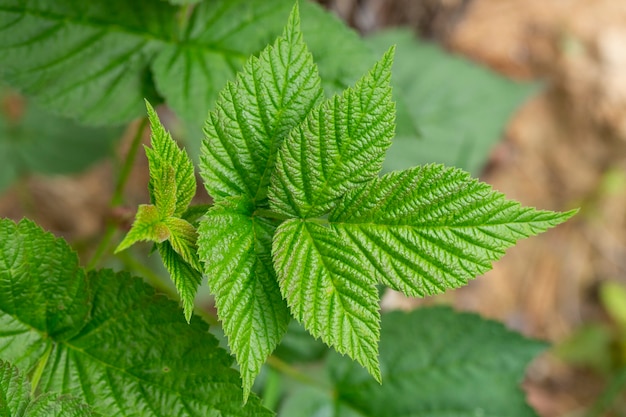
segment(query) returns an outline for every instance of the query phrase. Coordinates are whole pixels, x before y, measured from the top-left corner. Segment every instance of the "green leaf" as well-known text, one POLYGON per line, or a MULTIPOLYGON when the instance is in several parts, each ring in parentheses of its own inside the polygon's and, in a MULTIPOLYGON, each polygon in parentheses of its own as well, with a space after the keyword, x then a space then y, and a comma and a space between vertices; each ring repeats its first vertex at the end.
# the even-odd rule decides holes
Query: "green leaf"
POLYGON ((38 387, 43 391, 71 395, 84 402, 88 402, 98 412, 108 417, 135 415, 150 416, 184 415, 189 416, 225 415, 232 416, 271 416, 270 412, 262 408, 257 398, 253 397, 243 406, 238 374, 231 367, 232 359, 227 352, 217 346, 217 340, 207 332, 207 325, 195 318, 188 324, 177 314, 178 306, 138 279, 108 270, 90 272, 88 278, 78 264, 76 256, 65 242, 45 233, 31 222, 25 220, 16 225, 7 219, 0 222, 0 342, 0 357, 23 369, 32 369, 38 362, 43 369, 38 387), (47 352, 48 361, 40 362, 47 352))
POLYGON ((158 207, 163 206, 168 216, 175 216, 179 217, 185 212, 196 192, 196 183, 193 163, 185 151, 179 148, 169 133, 165 130, 152 106, 146 100, 146 105, 151 128, 151 149, 146 147, 146 153, 150 166, 150 188, 153 192, 154 204, 158 207), (173 202, 167 199, 175 198, 173 202), (175 207, 172 211, 171 206, 175 207))
POLYGON ((196 270, 200 271, 202 270, 197 253, 197 231, 192 225, 185 220, 180 218, 170 217, 165 222, 171 234, 169 242, 174 250, 181 256, 184 261, 192 266, 196 270))
POLYGON ((463 171, 438 165, 427 165, 400 172, 392 172, 355 188, 344 195, 329 217, 332 229, 367 262, 369 273, 383 283, 408 295, 428 295, 465 285, 470 279, 491 269, 491 263, 504 255, 506 249, 513 246, 517 240, 538 234, 563 222, 577 211, 561 213, 521 207, 519 203, 509 200, 486 184, 473 179, 463 171))
MULTIPOLYGON (((203 122, 209 109, 228 80, 232 79, 251 55, 255 55, 281 34, 290 11, 294 4, 294 0, 269 0, 263 1, 233 0, 214 0, 203 2, 194 8, 186 29, 179 42, 167 44, 159 53, 152 66, 157 87, 169 104, 183 119, 196 125, 203 122)), ((350 85, 367 69, 367 65, 374 60, 370 50, 355 32, 346 27, 344 23, 314 2, 300 2, 303 32, 320 68, 326 90, 334 92, 350 85), (343 42, 328 42, 328 39, 341 39, 343 42)))
POLYGON ((167 241, 156 245, 164 265, 168 271, 182 302, 185 318, 189 323, 193 312, 195 297, 202 280, 201 269, 197 257, 196 248, 191 249, 189 246, 190 242, 186 242, 182 239, 175 237, 167 241), (179 252, 187 253, 185 259, 179 252), (179 249, 175 249, 174 245, 178 245, 179 249), (192 262, 187 262, 188 258, 192 262))
POLYGON ((303 41, 300 26, 298 9, 295 7, 282 36, 262 52, 258 58, 251 58, 233 83, 228 83, 218 99, 215 110, 210 113, 205 128, 206 138, 202 145, 201 169, 207 190, 216 199, 234 195, 246 195, 257 205, 266 205, 267 189, 279 146, 292 128, 299 124, 320 99, 323 94, 318 73, 311 56, 303 41))
MULTIPOLYGON (((56 239, 51 234, 45 234, 31 222, 24 220, 17 226, 11 221, 3 219, 0 222, 0 309, 3 314, 15 318, 19 317, 20 326, 25 329, 35 329, 55 340, 61 342, 71 339, 80 331, 78 324, 87 321, 91 311, 90 299, 91 289, 84 270, 79 267, 77 256, 64 241, 56 239)), ((10 334, 0 332, 5 336, 10 338, 10 334)), ((2 358, 7 359, 0 348, 2 358)), ((20 363, 13 361, 18 367, 20 363)), ((26 370, 31 367, 21 367, 26 370)))
POLYGON ((331 393, 316 392, 308 402, 301 396, 287 399, 279 415, 293 417, 307 417, 321 415, 332 417, 356 416, 363 417, 396 417, 400 416, 449 417, 481 416, 488 417, 536 417, 535 413, 527 404, 520 386, 527 363, 546 347, 543 343, 527 339, 506 329, 499 323, 482 319, 474 314, 456 313, 448 308, 420 308, 410 313, 394 312, 383 314, 380 349, 380 359, 384 383, 380 385, 368 377, 363 370, 350 361, 337 355, 326 365, 334 388, 331 393))
POLYGON ((395 108, 391 98, 391 88, 390 84, 393 47, 354 87, 347 90, 340 96, 335 96, 312 111, 306 119, 293 130, 279 151, 277 166, 272 178, 270 197, 273 210, 294 217, 314 217, 327 213, 341 195, 352 187, 376 176, 381 169, 385 151, 389 146, 394 133, 395 108))
POLYGON ((74 117, 86 123, 119 124, 140 116, 142 99, 147 96, 153 97, 149 73, 150 62, 166 40, 170 40, 175 32, 174 17, 177 9, 163 2, 144 0, 130 2, 123 0, 79 2, 72 0, 62 0, 51 2, 26 2, 19 0, 0 0, 0 76, 12 86, 35 96, 42 106, 64 115, 74 117))
POLYGON ((299 219, 291 219, 281 224, 275 233, 273 245, 274 262, 281 291, 289 306, 291 312, 313 336, 318 337, 341 353, 347 354, 363 365, 376 379, 380 382, 380 371, 377 358, 378 354, 379 324, 380 320, 376 277, 368 273, 368 267, 363 263, 357 248, 344 243, 341 236, 332 228, 299 219))
POLYGON ((215 297, 219 316, 231 350, 235 355, 240 366, 243 381, 244 397, 248 395, 254 380, 266 359, 276 347, 286 331, 290 316, 285 302, 282 298, 271 263, 271 244, 275 226, 273 222, 253 215, 251 202, 244 197, 233 197, 217 203, 206 215, 199 228, 199 255, 204 264, 209 286, 215 297))
POLYGON ((130 230, 116 249, 115 254, 128 248, 137 242, 142 241, 150 241, 159 243, 167 240, 171 237, 171 232, 168 225, 156 206, 152 205, 139 205, 135 220, 130 230))
MULTIPOLYGON (((52 3, 15 0, 0 0, 0 76, 12 85, 33 96, 45 107, 87 123, 106 124, 121 124, 140 116, 144 96, 156 101, 157 91, 183 119, 196 125, 202 123, 218 92, 241 67, 249 56, 257 53, 281 33, 284 23, 293 4, 293 0, 271 0, 255 2, 244 0, 217 0, 205 1, 195 6, 190 15, 179 28, 180 8, 163 1, 141 0, 130 2, 122 0, 93 0, 88 3, 77 4, 74 0, 59 0, 52 3)), ((316 4, 303 2, 304 29, 313 47, 329 90, 345 87, 360 75, 362 63, 371 56, 365 44, 339 20, 316 4), (343 42, 326 42, 331 38, 343 42)))
POLYGON ((385 170, 398 170, 429 163, 438 163, 463 169, 477 176, 488 159, 492 148, 502 136, 505 127, 512 114, 535 89, 535 85, 515 83, 464 58, 453 55, 432 44, 417 39, 409 29, 396 29, 375 34, 365 40, 379 53, 383 53, 392 43, 397 47, 392 80, 394 95, 398 108, 398 121, 397 136, 387 154, 384 165, 385 170))
POLYGON ((185 317, 189 321, 193 312, 195 295, 202 278, 200 271, 202 270, 197 254, 197 233, 193 225, 186 220, 179 217, 188 213, 188 208, 196 190, 196 184, 193 163, 185 151, 179 148, 169 133, 163 127, 154 109, 146 102, 148 116, 151 126, 151 148, 145 149, 149 163, 150 175, 149 189, 153 205, 148 206, 144 205, 140 206, 134 224, 125 238, 116 249, 116 253, 129 247, 140 240, 148 240, 158 243, 157 248, 182 300, 185 317))
POLYGON ((163 1, 167 1, 172 4, 177 5, 189 5, 201 2, 202 0, 161 0, 163 1))
POLYGON ((0 360, 0 409, 2 417, 10 417, 14 415, 22 415, 30 400, 30 385, 26 379, 20 374, 17 368, 6 362, 0 360))
POLYGON ((40 173, 48 175, 77 173, 86 169, 99 160, 112 154, 114 144, 121 134, 120 129, 106 128, 92 128, 79 126, 70 120, 55 116, 42 110, 32 102, 0 86, 0 100, 3 104, 0 114, 0 193, 21 177, 33 173, 40 173))
POLYGON ((20 373, 18 369, 7 362, 0 360, 0 416, 5 417, 17 416, 24 417, 46 417, 50 416, 61 417, 95 417, 97 414, 91 411, 89 407, 70 397, 66 397, 49 394, 44 394, 32 400, 30 394, 31 388, 27 379, 20 373))

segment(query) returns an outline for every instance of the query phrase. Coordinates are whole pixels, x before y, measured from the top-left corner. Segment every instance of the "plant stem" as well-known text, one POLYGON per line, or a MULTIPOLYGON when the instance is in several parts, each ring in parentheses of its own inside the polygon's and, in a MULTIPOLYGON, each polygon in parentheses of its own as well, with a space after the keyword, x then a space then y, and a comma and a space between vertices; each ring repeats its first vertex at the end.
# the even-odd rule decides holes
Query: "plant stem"
MULTIPOLYGON (((180 299, 179 295, 168 286, 164 284, 162 279, 150 268, 138 261, 126 251, 123 251, 117 254, 128 269, 132 269, 138 272, 141 276, 147 280, 150 285, 154 287, 157 291, 166 295, 171 299, 176 300, 180 299)), ((213 326, 221 326, 217 317, 205 310, 196 307, 193 312, 200 317, 210 325, 213 326)))
POLYGON ((617 396, 623 393, 626 386, 626 367, 622 367, 612 379, 607 387, 593 405, 586 415, 586 417, 600 417, 607 411, 617 396))
POLYGON ((47 347, 43 355, 38 362, 31 379, 31 398, 35 398, 35 395, 44 370, 46 366, 53 348, 53 343, 50 342, 47 347))
POLYGON ((286 220, 291 218, 287 216, 279 213, 277 213, 269 209, 259 208, 254 211, 252 215, 254 216, 263 217, 269 219, 281 220, 286 220))
MULTIPOLYGON (((123 166, 120 172, 113 195, 111 199, 110 206, 112 208, 121 204, 123 200, 123 192, 133 167, 137 152, 141 143, 142 136, 148 121, 148 118, 143 118, 140 123, 134 136, 123 166)), ((87 265, 86 269, 89 270, 96 268, 108 249, 117 229, 117 225, 113 220, 108 220, 105 230, 104 235, 90 260, 87 265)))
POLYGON ((171 298, 175 299, 178 297, 175 291, 163 283, 163 280, 150 268, 138 261, 126 250, 118 253, 116 255, 124 264, 127 269, 135 270, 137 272, 153 287, 159 292, 167 295, 171 298))
POLYGON ((329 387, 324 384, 320 381, 315 380, 296 368, 273 355, 272 355, 267 358, 267 363, 270 367, 279 372, 299 382, 303 383, 307 385, 316 387, 320 388, 324 390, 329 390, 329 387))

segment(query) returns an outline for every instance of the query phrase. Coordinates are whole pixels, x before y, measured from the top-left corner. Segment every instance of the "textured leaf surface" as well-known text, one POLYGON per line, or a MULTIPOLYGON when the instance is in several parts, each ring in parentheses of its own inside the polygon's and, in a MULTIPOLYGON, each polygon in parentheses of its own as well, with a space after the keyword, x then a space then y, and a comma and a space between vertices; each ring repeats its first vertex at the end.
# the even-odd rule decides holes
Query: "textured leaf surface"
POLYGON ((280 225, 274 237, 273 250, 274 260, 281 291, 288 303, 292 313, 313 336, 321 338, 324 342, 355 359, 365 367, 380 382, 380 372, 378 364, 379 313, 378 296, 375 276, 367 274, 368 270, 361 261, 360 255, 354 247, 345 244, 335 230, 315 223, 295 219, 287 221, 280 225))
POLYGON ((211 292, 215 294, 218 311, 231 351, 235 354, 241 370, 245 396, 249 392, 253 382, 266 358, 271 354, 286 331, 290 316, 285 302, 282 298, 271 263, 271 243, 275 225, 269 221, 252 215, 253 205, 243 197, 235 197, 223 201, 209 210, 199 229, 199 255, 205 266, 205 272, 211 292))
POLYGON ((32 400, 30 394, 31 387, 27 379, 21 374, 17 368, 4 361, 0 360, 0 416, 5 417, 47 417, 51 416, 60 417, 94 417, 98 414, 92 412, 90 408, 75 399, 48 394, 41 395, 32 400))
POLYGON ((381 168, 385 152, 391 143, 394 132, 395 108, 391 100, 391 88, 390 83, 393 48, 353 87, 343 92, 341 96, 335 96, 312 111, 305 120, 294 129, 279 151, 277 166, 272 179, 270 198, 273 210, 295 217, 316 217, 327 212, 341 195, 353 186, 376 176, 381 168))
POLYGON ((62 0, 51 2, 40 1, 2 0, 0 4, 0 74, 9 84, 35 96, 43 106, 65 115, 75 117, 85 122, 102 124, 121 123, 140 116, 143 97, 151 96, 148 73, 150 61, 163 42, 174 33, 174 16, 177 9, 164 2, 141 0, 130 2, 123 0, 88 2, 77 2, 73 0, 62 0))
POLYGON ((202 146, 201 168, 208 192, 217 199, 233 195, 246 195, 257 205, 263 204, 267 196, 267 188, 274 165, 277 151, 283 140, 294 126, 299 124, 320 99, 323 93, 317 69, 303 41, 300 29, 299 15, 297 8, 291 16, 283 35, 257 57, 251 58, 233 83, 228 83, 218 99, 215 110, 210 113, 205 128, 206 138, 202 146))
POLYGON ((0 99, 3 104, 0 114, 0 193, 22 176, 34 173, 40 173, 49 175, 76 173, 88 168, 92 164, 100 159, 111 155, 116 140, 121 134, 120 129, 82 127, 70 120, 56 116, 44 111, 34 104, 17 94, 5 89, 0 85, 0 99))
POLYGON ((365 40, 379 53, 383 53, 390 45, 395 44, 397 48, 393 72, 394 99, 398 104, 398 122, 397 135, 387 154, 384 165, 385 170, 398 170, 429 163, 439 163, 463 169, 477 176, 484 166, 492 148, 502 136, 507 122, 515 110, 535 90, 532 85, 514 83, 461 57, 455 56, 431 44, 418 40, 408 29, 384 31, 365 40))
MULTIPOLYGON (((143 97, 155 98, 155 86, 171 107, 185 120, 198 125, 203 122, 218 93, 242 66, 249 55, 257 53, 280 34, 293 3, 289 0, 248 1, 244 0, 217 0, 205 1, 195 6, 184 28, 176 27, 180 8, 163 1, 141 0, 130 2, 122 0, 97 0, 79 4, 72 0, 61 0, 53 2, 24 2, 20 0, 1 0, 0 6, 0 76, 11 84, 35 96, 46 107, 89 123, 123 123, 141 115, 143 97)), ((316 4, 303 1, 303 25, 330 90, 344 87, 355 80, 362 72, 361 63, 372 58, 369 50, 357 35, 336 18, 316 4), (330 38, 340 38, 343 42, 326 42, 330 38)))
MULTIPOLYGON (((259 1, 237 0, 213 0, 203 2, 195 8, 180 42, 167 44, 160 52, 153 65, 157 87, 170 104, 182 118, 195 124, 202 123, 226 82, 234 78, 236 72, 240 70, 250 55, 256 54, 281 34, 294 3, 292 0, 273 0, 259 1)), ((336 91, 346 87, 358 79, 374 59, 369 49, 361 39, 341 21, 312 2, 306 1, 300 3, 302 19, 302 27, 307 43, 316 57, 327 91, 336 91), (342 42, 328 42, 328 39, 342 39, 342 42)))
POLYGON ((156 206, 165 206, 163 213, 169 216, 180 216, 185 212, 196 192, 196 183, 193 163, 185 151, 179 148, 169 133, 165 130, 152 106, 146 102, 151 129, 151 148, 146 148, 146 152, 150 166, 150 186, 156 206), (167 200, 171 198, 175 199, 172 203, 167 200), (169 209, 171 205, 175 206, 173 210, 169 209))
MULTIPOLYGON (((167 241, 156 245, 164 265, 169 273, 171 279, 174 284, 182 302, 185 319, 189 322, 193 313, 195 297, 202 280, 201 268, 195 268, 200 265, 194 247, 194 252, 187 255, 187 259, 182 256, 178 250, 174 249, 173 244, 179 240, 175 237, 167 241), (192 262, 187 261, 190 257, 192 262)), ((179 246, 185 244, 179 241, 179 246)))
POLYGON ((187 324, 177 313, 179 307, 137 279, 105 270, 91 273, 87 278, 66 243, 44 232, 28 220, 17 224, 3 219, 0 223, 0 357, 23 369, 31 369, 47 349, 51 349, 39 386, 45 392, 68 394, 91 404, 100 414, 108 416, 125 416, 129 415, 158 416, 184 415, 193 416, 259 416, 272 414, 261 408, 256 397, 243 406, 238 374, 230 368, 232 361, 228 353, 217 346, 217 340, 207 332, 207 326, 197 318, 187 324))
POLYGON ((197 233, 193 225, 181 217, 186 214, 196 190, 196 183, 193 163, 185 151, 179 148, 169 133, 165 130, 152 106, 146 101, 147 110, 151 128, 151 148, 145 149, 150 171, 149 191, 153 205, 140 205, 133 226, 116 250, 118 252, 141 240, 152 241, 158 243, 159 252, 181 298, 186 319, 189 321, 193 311, 195 296, 201 281, 201 267, 197 254, 197 233))
POLYGON ((509 200, 486 184, 473 179, 463 171, 438 165, 428 165, 399 172, 393 172, 362 185, 346 193, 329 217, 330 222, 345 241, 367 261, 369 271, 385 284, 408 295, 425 295, 437 293, 466 284, 468 280, 491 269, 491 263, 503 256, 506 249, 514 245, 517 240, 538 234, 566 220, 576 212, 560 213, 521 207, 519 203, 509 200))
POLYGON ((136 217, 129 231, 114 252, 119 252, 128 248, 139 241, 150 241, 160 243, 170 238, 171 233, 162 215, 155 205, 139 205, 136 217))
POLYGON ((302 397, 287 400, 278 416, 301 417, 323 416, 334 417, 354 416, 359 417, 407 417, 411 416, 430 417, 460 417, 473 416, 496 417, 535 417, 535 413, 527 404, 520 386, 527 363, 545 348, 544 344, 523 337, 506 329, 499 323, 482 319, 474 314, 456 313, 448 308, 421 308, 410 313, 396 312, 383 314, 380 349, 380 359, 384 383, 381 385, 370 379, 364 371, 349 360, 336 356, 328 364, 327 368, 334 386, 333 394, 320 392, 309 396, 310 400, 305 402, 302 397))

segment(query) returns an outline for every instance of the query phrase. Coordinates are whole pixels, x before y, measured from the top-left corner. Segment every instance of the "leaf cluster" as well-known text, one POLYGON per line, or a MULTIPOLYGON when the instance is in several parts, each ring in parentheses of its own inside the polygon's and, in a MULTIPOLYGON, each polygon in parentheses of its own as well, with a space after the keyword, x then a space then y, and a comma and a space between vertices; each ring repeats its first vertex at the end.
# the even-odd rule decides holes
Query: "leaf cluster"
MULTIPOLYGON (((458 169, 432 164, 378 176, 394 135, 395 107, 392 99, 391 74, 393 47, 356 84, 339 94, 325 99, 320 75, 300 31, 299 13, 296 6, 281 37, 246 63, 233 82, 227 82, 205 124, 199 173, 215 203, 200 221, 197 240, 198 254, 230 346, 240 366, 245 396, 265 361, 283 337, 291 317, 301 322, 310 334, 359 362, 380 383, 382 376, 378 359, 380 330, 379 295, 377 285, 383 284, 411 296, 426 296, 461 286, 486 271, 519 239, 537 234, 568 219, 574 212, 560 213, 524 208, 458 169)), ((164 171, 155 160, 170 160, 170 152, 162 153, 163 145, 154 144, 147 152, 151 163, 151 190, 157 205, 140 207, 136 223, 121 248, 141 238, 161 242, 172 237, 169 216, 178 209, 179 168, 164 171)), ((180 290, 188 316, 193 299, 180 290)), ((153 137, 168 138, 161 126, 153 126, 153 137)), ((197 286, 197 279, 187 283, 191 287, 197 286)), ((157 116, 149 109, 154 124, 157 116)))

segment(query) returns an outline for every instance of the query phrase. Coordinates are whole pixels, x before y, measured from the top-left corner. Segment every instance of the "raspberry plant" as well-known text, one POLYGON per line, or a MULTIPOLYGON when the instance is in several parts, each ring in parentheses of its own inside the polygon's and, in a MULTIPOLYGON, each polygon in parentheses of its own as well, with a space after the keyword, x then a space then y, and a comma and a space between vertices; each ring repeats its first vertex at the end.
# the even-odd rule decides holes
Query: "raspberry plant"
MULTIPOLYGON (((544 345, 508 332, 501 325, 439 307, 410 313, 379 314, 380 284, 413 296, 427 296, 462 286, 487 270, 516 240, 538 234, 574 215, 522 207, 461 170, 440 165, 426 165, 380 175, 384 156, 395 134, 395 112, 391 83, 393 47, 354 85, 326 99, 323 83, 300 29, 299 9, 295 6, 281 37, 247 62, 220 93, 206 121, 200 155, 200 176, 215 205, 207 209, 190 206, 196 187, 195 167, 186 152, 177 146, 150 104, 146 104, 152 133, 150 147, 146 149, 150 172, 150 204, 140 206, 131 229, 117 249, 118 253, 139 241, 153 242, 171 276, 183 304, 184 320, 176 304, 125 272, 84 270, 67 244, 27 221, 0 220, 0 374, 0 410, 7 415, 70 415, 145 416, 186 415, 262 416, 271 414, 251 392, 254 381, 287 332, 292 317, 304 326, 307 332, 347 358, 334 356, 327 362, 334 394, 309 387, 296 389, 280 409, 285 416, 307 416, 331 408, 335 416, 462 415, 533 416, 516 386, 526 364, 544 345), (219 346, 203 321, 192 316, 195 296, 204 274, 207 278, 230 349, 239 367, 239 377, 227 352, 219 346)), ((84 108, 80 117, 96 118, 100 102, 84 108)), ((125 107, 110 117, 125 118, 125 107)), ((166 69, 157 57, 156 73, 166 69)))

